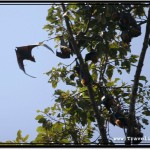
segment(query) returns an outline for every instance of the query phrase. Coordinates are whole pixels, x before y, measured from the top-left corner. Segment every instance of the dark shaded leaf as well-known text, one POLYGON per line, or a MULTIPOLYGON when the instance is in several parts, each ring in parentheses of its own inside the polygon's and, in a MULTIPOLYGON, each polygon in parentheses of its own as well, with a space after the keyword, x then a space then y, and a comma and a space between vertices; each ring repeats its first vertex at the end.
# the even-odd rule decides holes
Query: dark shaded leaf
POLYGON ((142 121, 145 125, 148 125, 149 123, 147 119, 143 118, 142 121))
POLYGON ((107 75, 110 80, 112 78, 114 66, 110 65, 108 65, 106 72, 107 75))

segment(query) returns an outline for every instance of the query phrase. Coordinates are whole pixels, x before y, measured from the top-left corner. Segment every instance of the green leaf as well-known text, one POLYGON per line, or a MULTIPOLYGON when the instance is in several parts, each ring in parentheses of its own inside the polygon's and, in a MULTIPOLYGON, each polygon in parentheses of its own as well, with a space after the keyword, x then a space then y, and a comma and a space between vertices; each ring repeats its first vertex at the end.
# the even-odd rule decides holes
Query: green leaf
POLYGON ((80 112, 79 114, 81 118, 81 122, 82 126, 85 126, 87 123, 87 113, 85 112, 80 112))
POLYGON ((105 84, 109 87, 114 86, 114 82, 112 81, 113 82, 108 82, 105 84))
POLYGON ((59 82, 56 81, 52 81, 52 87, 55 88, 57 87, 57 83, 59 82))
POLYGON ((38 110, 36 112, 38 113, 42 111, 38 110))
POLYGON ((63 139, 59 142, 62 143, 70 143, 68 139, 63 139))
POLYGON ((114 82, 116 83, 116 82, 120 80, 120 78, 115 78, 114 82))
POLYGON ((30 135, 26 135, 22 140, 24 142, 26 142, 28 140, 29 136, 30 135))
POLYGON ((131 65, 130 61, 126 60, 124 60, 121 64, 122 67, 121 68, 126 70, 128 74, 129 72, 130 74, 131 65))
POLYGON ((110 80, 112 78, 114 66, 110 65, 108 65, 106 72, 107 75, 110 80))
POLYGON ((44 110, 45 115, 46 114, 49 113, 50 109, 50 107, 49 107, 45 109, 44 110))
POLYGON ((40 120, 40 119, 45 117, 43 115, 40 115, 36 116, 35 120, 36 118, 36 120, 40 120))
POLYGON ((142 80, 146 82, 147 83, 148 82, 145 76, 140 76, 139 80, 142 80))
POLYGON ((93 82, 94 80, 96 83, 98 76, 97 70, 96 72, 93 68, 92 73, 93 82))
POLYGON ((130 62, 135 63, 137 62, 137 58, 140 56, 136 55, 131 55, 130 60, 130 62))
POLYGON ((118 52, 119 48, 110 48, 109 52, 109 56, 112 58, 116 59, 117 55, 117 50, 118 52))
POLYGON ((44 118, 40 118, 38 122, 39 123, 46 123, 46 119, 44 118))
POLYGON ((54 124, 53 127, 52 127, 55 132, 62 132, 62 130, 63 124, 62 124, 58 122, 54 124))
POLYGON ((40 127, 37 127, 36 131, 40 133, 44 133, 45 131, 45 130, 42 126, 38 126, 40 127))
POLYGON ((138 83, 138 86, 143 87, 143 84, 142 83, 138 83))
POLYGON ((17 134, 17 138, 20 139, 22 139, 22 131, 20 130, 18 130, 17 134))
POLYGON ((70 79, 68 77, 64 79, 66 80, 66 85, 70 85, 75 86, 76 85, 75 82, 74 82, 70 79))
POLYGON ((44 26, 43 29, 48 30, 54 29, 53 28, 53 26, 49 24, 48 24, 44 26))
POLYGON ((148 110, 145 111, 141 113, 145 115, 147 116, 150 116, 150 111, 148 110))

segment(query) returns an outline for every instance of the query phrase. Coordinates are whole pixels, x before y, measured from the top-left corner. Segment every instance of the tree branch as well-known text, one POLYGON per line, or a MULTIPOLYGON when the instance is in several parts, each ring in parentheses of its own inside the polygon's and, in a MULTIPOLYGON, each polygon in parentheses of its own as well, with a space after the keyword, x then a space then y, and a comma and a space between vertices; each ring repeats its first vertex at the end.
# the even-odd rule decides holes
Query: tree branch
MULTIPOLYGON (((132 89, 131 97, 130 102, 129 117, 129 126, 127 131, 127 135, 128 137, 132 137, 133 136, 133 132, 135 119, 135 106, 137 94, 139 80, 143 65, 144 59, 145 59, 146 51, 148 47, 148 43, 150 32, 150 9, 149 7, 148 16, 146 28, 146 32, 145 35, 142 49, 139 60, 136 71, 134 78, 134 83, 132 89)), ((126 144, 131 144, 131 141, 129 141, 127 142, 126 140, 126 144)))
MULTIPOLYGON (((87 64, 84 63, 82 56, 73 36, 72 30, 69 23, 69 19, 67 15, 64 16, 65 20, 65 21, 67 28, 69 34, 70 42, 72 45, 74 51, 77 56, 78 59, 80 63, 81 69, 83 71, 83 75, 85 75, 89 81, 87 87, 90 99, 92 104, 93 110, 94 110, 96 119, 98 123, 98 127, 101 135, 102 141, 103 144, 107 145, 108 143, 107 135, 106 134, 106 130, 104 126, 104 118, 101 117, 99 112, 98 107, 96 104, 95 100, 94 93, 91 81, 92 81, 88 68, 87 64)), ((66 12, 66 8, 64 4, 62 4, 62 8, 64 13, 66 12)))

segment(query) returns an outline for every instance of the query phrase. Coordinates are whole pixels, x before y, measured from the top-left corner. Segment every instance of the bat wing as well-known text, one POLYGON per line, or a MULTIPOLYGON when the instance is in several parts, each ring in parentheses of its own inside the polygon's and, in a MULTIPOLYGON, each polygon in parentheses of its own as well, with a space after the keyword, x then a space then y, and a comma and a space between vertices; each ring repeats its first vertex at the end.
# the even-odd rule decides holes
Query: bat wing
POLYGON ((45 44, 43 44, 43 46, 50 50, 50 51, 54 53, 54 50, 53 52, 52 48, 45 44))
POLYGON ((36 78, 32 76, 27 74, 24 67, 23 60, 24 60, 18 51, 16 50, 17 61, 20 69, 27 75, 33 78, 36 78))
POLYGON ((32 49, 37 46, 40 46, 38 45, 27 45, 28 46, 15 47, 17 48, 17 52, 18 50, 20 53, 24 52, 22 53, 26 52, 24 53, 28 52, 26 53, 31 53, 32 49))
POLYGON ((23 61, 23 60, 19 52, 18 51, 17 49, 16 51, 16 55, 18 64, 20 69, 24 71, 25 72, 23 61))
POLYGON ((19 58, 20 56, 22 60, 23 59, 24 61, 24 59, 29 60, 35 62, 35 60, 33 56, 31 54, 32 49, 37 46, 39 45, 29 45, 27 46, 16 47, 17 49, 17 57, 19 54, 19 58))
POLYGON ((70 58, 70 54, 64 54, 60 52, 56 52, 56 56, 61 58, 64 59, 70 58))
POLYGON ((92 61, 96 56, 97 58, 97 52, 92 51, 92 52, 87 53, 85 57, 85 62, 91 60, 92 61))
POLYGON ((89 60, 91 60, 91 53, 87 53, 89 54, 86 54, 85 58, 85 62, 89 60))

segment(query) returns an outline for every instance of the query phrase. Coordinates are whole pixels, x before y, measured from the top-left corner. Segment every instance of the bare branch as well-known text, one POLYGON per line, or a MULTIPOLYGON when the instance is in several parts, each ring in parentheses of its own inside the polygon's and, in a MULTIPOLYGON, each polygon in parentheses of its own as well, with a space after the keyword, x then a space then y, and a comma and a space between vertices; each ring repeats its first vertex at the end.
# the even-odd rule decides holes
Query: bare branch
MULTIPOLYGON (((130 137, 132 137, 133 133, 134 124, 135 120, 135 108, 137 93, 139 80, 143 65, 146 53, 148 47, 148 43, 150 32, 150 7, 148 13, 148 18, 146 27, 146 31, 144 39, 143 45, 140 56, 136 71, 134 78, 134 83, 132 88, 132 92, 130 102, 129 118, 130 122, 129 123, 129 127, 127 131, 127 135, 130 137)), ((127 144, 131 144, 131 140, 130 142, 125 143, 127 144)))

